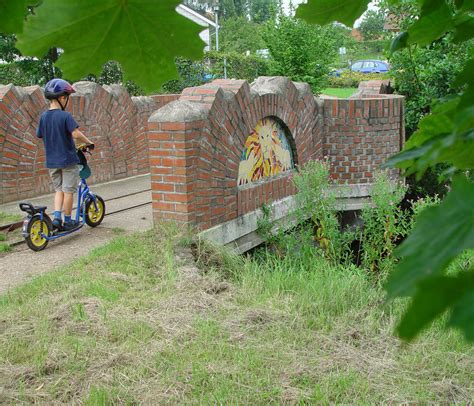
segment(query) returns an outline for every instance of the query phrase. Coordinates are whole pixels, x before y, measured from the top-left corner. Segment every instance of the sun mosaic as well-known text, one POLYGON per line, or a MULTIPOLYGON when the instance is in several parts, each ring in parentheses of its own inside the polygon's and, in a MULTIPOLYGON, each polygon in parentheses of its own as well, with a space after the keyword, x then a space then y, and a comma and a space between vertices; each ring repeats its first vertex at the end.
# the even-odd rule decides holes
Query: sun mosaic
POLYGON ((292 150, 287 137, 287 132, 279 122, 273 118, 268 117, 259 121, 254 129, 246 140, 239 167, 238 185, 243 185, 276 175, 294 168, 294 162, 292 150))

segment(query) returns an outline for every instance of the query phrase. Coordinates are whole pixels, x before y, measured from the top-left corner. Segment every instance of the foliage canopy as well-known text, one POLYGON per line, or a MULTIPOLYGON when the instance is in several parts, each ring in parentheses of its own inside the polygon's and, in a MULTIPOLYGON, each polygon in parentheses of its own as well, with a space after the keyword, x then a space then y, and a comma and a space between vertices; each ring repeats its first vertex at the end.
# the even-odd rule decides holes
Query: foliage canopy
MULTIPOLYGON (((414 297, 412 306, 405 315, 399 327, 399 332, 403 337, 411 339, 425 326, 442 313, 450 309, 450 325, 461 328, 467 339, 474 340, 472 328, 474 321, 472 301, 472 275, 474 271, 472 264, 465 274, 445 276, 449 265, 464 249, 474 249, 474 183, 466 178, 465 173, 459 173, 455 180, 451 191, 439 207, 428 208, 420 217, 411 236, 396 251, 402 259, 386 285, 390 298, 411 293, 414 297)), ((474 169, 474 87, 472 71, 474 67, 474 52, 471 48, 468 60, 454 82, 462 91, 448 98, 437 99, 431 113, 421 120, 419 127, 407 143, 403 151, 391 158, 388 164, 403 169, 405 174, 416 174, 420 176, 429 168, 441 162, 450 166, 450 174, 474 169)), ((391 50, 395 52, 414 44, 423 47, 441 39, 447 35, 452 35, 455 42, 465 42, 474 37, 473 1, 417 0, 421 14, 409 24, 408 28, 393 40, 391 50)), ((337 20, 352 24, 361 13, 358 7, 366 8, 368 1, 352 1, 343 12, 340 8, 343 2, 332 0, 310 0, 304 7, 300 7, 299 15, 309 21, 320 23, 337 20)), ((402 4, 403 0, 391 0, 390 4, 402 4)))

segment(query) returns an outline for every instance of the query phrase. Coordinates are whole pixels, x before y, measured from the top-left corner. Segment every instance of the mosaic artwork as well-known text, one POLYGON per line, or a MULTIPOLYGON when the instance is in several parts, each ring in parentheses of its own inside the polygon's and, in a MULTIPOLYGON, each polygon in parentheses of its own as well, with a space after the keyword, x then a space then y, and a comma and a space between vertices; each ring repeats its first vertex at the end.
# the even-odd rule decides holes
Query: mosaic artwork
POLYGON ((294 164, 293 153, 284 128, 280 123, 271 117, 267 117, 259 121, 254 129, 246 141, 239 168, 238 185, 244 185, 264 178, 273 176, 293 168, 294 164))

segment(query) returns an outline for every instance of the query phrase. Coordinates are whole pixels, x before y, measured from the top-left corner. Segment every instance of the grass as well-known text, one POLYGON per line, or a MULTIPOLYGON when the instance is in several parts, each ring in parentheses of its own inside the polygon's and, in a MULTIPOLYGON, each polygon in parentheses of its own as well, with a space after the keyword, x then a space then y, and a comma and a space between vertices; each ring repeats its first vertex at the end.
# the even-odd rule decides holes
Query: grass
POLYGON ((41 276, 0 297, 0 393, 0 403, 80 403, 88 405, 186 403, 200 404, 333 403, 469 403, 474 395, 472 383, 473 351, 456 332, 444 332, 440 322, 411 345, 403 345, 392 334, 394 323, 406 305, 403 301, 385 305, 382 290, 356 267, 342 268, 331 267, 304 246, 281 258, 264 250, 249 258, 237 257, 204 243, 197 244, 192 251, 198 259, 198 268, 189 249, 179 244, 190 239, 175 228, 163 227, 157 232, 120 237, 67 267, 41 276))
POLYGON ((24 218, 20 215, 16 214, 10 214, 0 211, 0 225, 21 221, 24 218))
POLYGON ((5 242, 1 241, 0 242, 0 253, 4 253, 12 251, 11 250, 11 248, 9 244, 5 242))
POLYGON ((321 90, 321 94, 338 97, 341 98, 347 98, 353 95, 358 89, 356 88, 326 88, 321 90))

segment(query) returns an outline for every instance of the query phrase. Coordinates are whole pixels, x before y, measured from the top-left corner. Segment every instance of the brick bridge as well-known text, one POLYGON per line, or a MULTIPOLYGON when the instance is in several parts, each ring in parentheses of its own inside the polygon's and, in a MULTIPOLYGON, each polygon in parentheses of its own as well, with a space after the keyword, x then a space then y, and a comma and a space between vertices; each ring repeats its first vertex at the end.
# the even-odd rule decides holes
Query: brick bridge
MULTIPOLYGON (((369 196, 374 172, 387 158, 401 149, 404 136, 402 96, 380 94, 381 82, 363 83, 360 91, 351 99, 315 98, 308 84, 294 82, 282 77, 261 77, 251 84, 240 80, 216 80, 203 86, 185 89, 181 95, 159 95, 147 97, 131 97, 120 85, 101 86, 87 81, 74 84, 78 92, 71 97, 69 108, 85 133, 97 143, 99 153, 90 161, 94 175, 91 182, 111 180, 151 172, 154 220, 173 220, 191 225, 205 232, 208 237, 225 244, 237 244, 242 252, 256 244, 255 230, 259 209, 263 204, 273 204, 275 219, 285 216, 291 206, 295 190, 291 180, 295 169, 309 160, 327 156, 331 163, 331 175, 336 184, 345 186, 347 200, 343 207, 355 209, 369 196)), ((38 118, 47 105, 39 87, 20 88, 9 85, 0 87, 0 203, 31 197, 51 191, 50 181, 44 166, 43 149, 35 135, 38 118)), ((397 171, 390 174, 396 179, 397 171)))

